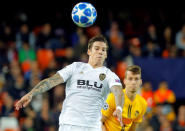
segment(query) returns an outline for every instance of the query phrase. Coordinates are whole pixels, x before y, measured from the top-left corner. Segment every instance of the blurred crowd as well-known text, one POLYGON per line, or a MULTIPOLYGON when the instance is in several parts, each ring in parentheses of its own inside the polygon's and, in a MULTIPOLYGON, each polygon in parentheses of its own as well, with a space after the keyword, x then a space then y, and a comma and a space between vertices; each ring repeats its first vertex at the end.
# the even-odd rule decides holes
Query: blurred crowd
POLYGON ((146 82, 144 83, 140 93, 144 97, 148 104, 148 108, 146 113, 144 119, 143 123, 141 124, 138 130, 139 131, 184 131, 185 129, 185 105, 181 105, 179 106, 177 111, 174 110, 174 104, 176 101, 176 97, 173 91, 169 89, 168 84, 166 81, 161 81, 159 84, 158 89, 154 91, 152 90, 152 86, 151 82, 146 82))
MULTIPOLYGON (((45 22, 42 24, 32 26, 28 24, 27 15, 23 13, 17 18, 20 21, 14 25, 2 22, 0 26, 0 115, 1 121, 9 122, 12 119, 17 122, 14 129, 16 128, 22 131, 56 131, 58 127, 58 119, 62 106, 63 101, 65 98, 65 84, 59 85, 49 91, 34 98, 30 105, 23 110, 18 111, 14 110, 14 105, 18 99, 19 99, 28 92, 41 80, 51 76, 64 67, 74 61, 78 61, 87 62, 88 58, 87 53, 87 43, 90 38, 98 34, 103 34, 108 39, 109 43, 108 59, 106 60, 105 65, 118 74, 118 75, 122 80, 124 77, 124 72, 127 66, 133 64, 132 58, 136 57, 149 58, 157 57, 165 59, 170 58, 181 58, 185 57, 185 24, 182 24, 178 31, 174 31, 171 26, 166 25, 159 29, 154 23, 150 22, 143 27, 140 32, 136 32, 134 28, 134 23, 130 21, 125 22, 125 26, 121 25, 119 21, 115 20, 111 17, 111 12, 109 15, 109 23, 106 29, 104 29, 100 26, 98 24, 88 28, 80 28, 73 25, 73 31, 69 32, 64 28, 55 26, 50 22, 45 22), (4 119, 7 117, 11 119, 4 119)), ((143 122, 137 130, 148 131, 185 131, 185 105, 180 105, 176 113, 174 109, 174 104, 176 100, 176 97, 173 91, 168 88, 168 82, 162 81, 159 85, 157 90, 153 91, 151 82, 145 82, 142 87, 140 93, 147 101, 148 105, 148 109, 143 121, 143 122)), ((12 129, 7 129, 7 131, 15 131, 12 129)), ((0 126, 7 126, 5 124, 0 126)), ((7 127, 11 128, 9 124, 7 127)))

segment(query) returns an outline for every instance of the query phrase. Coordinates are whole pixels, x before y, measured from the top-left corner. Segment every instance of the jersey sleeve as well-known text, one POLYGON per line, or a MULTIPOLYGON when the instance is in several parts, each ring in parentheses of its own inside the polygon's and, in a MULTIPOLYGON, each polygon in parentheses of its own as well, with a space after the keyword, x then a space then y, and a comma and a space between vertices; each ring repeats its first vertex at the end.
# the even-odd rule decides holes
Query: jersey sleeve
POLYGON ((121 86, 122 85, 120 80, 118 76, 114 73, 111 71, 109 71, 108 74, 108 84, 109 88, 110 88, 115 85, 120 85, 121 86))
POLYGON ((104 105, 103 106, 102 110, 100 111, 102 111, 102 115, 107 116, 105 117, 110 117, 113 113, 115 109, 116 106, 114 96, 111 92, 108 96, 106 101, 104 105))
POLYGON ((143 122, 142 121, 142 119, 147 109, 147 103, 143 98, 142 100, 142 111, 140 115, 134 120, 134 122, 139 123, 143 122))
POLYGON ((58 71, 57 73, 59 73, 59 74, 63 79, 65 83, 67 80, 68 79, 72 76, 74 69, 75 71, 76 66, 75 62, 71 64, 58 71))

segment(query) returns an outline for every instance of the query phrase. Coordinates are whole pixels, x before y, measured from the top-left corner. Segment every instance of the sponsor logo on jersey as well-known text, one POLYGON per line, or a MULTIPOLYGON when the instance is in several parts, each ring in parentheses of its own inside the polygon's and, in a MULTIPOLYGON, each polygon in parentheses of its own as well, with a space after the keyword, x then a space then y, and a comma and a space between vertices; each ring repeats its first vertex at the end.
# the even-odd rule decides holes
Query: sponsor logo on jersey
POLYGON ((99 76, 99 78, 102 82, 106 77, 107 76, 103 73, 102 72, 99 76))
MULTIPOLYGON (((126 128, 127 124, 131 124, 133 120, 129 118, 122 117, 122 121, 126 128)), ((114 118, 118 121, 119 121, 117 117, 114 118)))
POLYGON ((99 92, 101 92, 101 88, 103 87, 103 84, 99 84, 96 82, 92 82, 91 80, 91 82, 88 80, 77 80, 77 88, 86 89, 91 90, 89 89, 95 90, 99 92))
POLYGON ((122 120, 123 124, 128 124, 132 123, 132 119, 128 118, 126 118, 122 117, 122 120))

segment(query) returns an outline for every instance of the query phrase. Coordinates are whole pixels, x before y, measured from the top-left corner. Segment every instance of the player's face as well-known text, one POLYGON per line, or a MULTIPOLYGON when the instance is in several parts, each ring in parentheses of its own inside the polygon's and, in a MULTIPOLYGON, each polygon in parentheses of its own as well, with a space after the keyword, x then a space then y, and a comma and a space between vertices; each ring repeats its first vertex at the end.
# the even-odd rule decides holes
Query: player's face
POLYGON ((124 82, 126 89, 127 90, 132 93, 137 93, 138 89, 140 88, 142 83, 141 76, 140 74, 133 74, 133 72, 129 71, 127 71, 126 74, 126 79, 125 77, 124 82))
POLYGON ((92 47, 90 47, 92 48, 88 50, 89 59, 93 60, 94 61, 104 62, 104 61, 107 57, 107 47, 106 43, 99 41, 95 41, 97 42, 94 42, 92 47))

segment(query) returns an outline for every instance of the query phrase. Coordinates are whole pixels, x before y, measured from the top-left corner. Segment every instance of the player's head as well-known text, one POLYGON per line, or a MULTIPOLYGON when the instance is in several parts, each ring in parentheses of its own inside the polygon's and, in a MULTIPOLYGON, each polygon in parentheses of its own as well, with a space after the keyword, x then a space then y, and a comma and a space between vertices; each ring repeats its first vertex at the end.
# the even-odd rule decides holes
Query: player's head
POLYGON ((106 38, 101 35, 97 35, 99 36, 96 36, 90 39, 88 43, 88 50, 87 54, 89 55, 89 59, 96 60, 96 61, 100 61, 104 62, 104 61, 107 57, 108 43, 106 39, 106 38))
POLYGON ((127 67, 127 68, 125 72, 125 76, 124 80, 125 88, 127 88, 127 90, 133 93, 137 93, 138 89, 140 88, 142 84, 141 73, 141 69, 140 67, 136 65, 134 65, 127 67))

